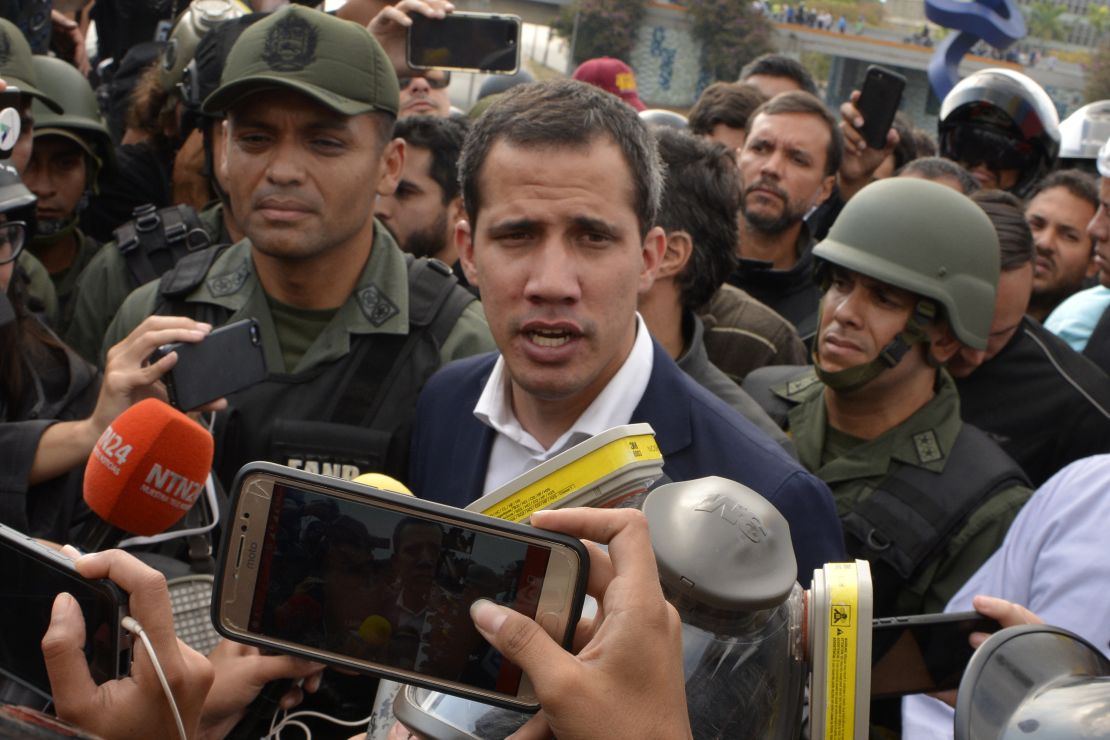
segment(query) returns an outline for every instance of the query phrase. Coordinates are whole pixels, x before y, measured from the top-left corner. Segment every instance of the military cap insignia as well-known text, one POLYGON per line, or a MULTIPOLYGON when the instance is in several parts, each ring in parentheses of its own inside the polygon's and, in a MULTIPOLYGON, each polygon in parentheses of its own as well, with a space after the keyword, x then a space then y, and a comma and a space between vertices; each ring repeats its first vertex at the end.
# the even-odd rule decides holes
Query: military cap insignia
POLYGON ((282 72, 293 72, 302 70, 315 61, 317 41, 317 29, 301 17, 290 15, 277 22, 267 35, 264 44, 264 48, 261 58, 271 70, 282 72))
POLYGON ((214 297, 223 297, 234 294, 241 289, 247 280, 249 274, 249 270, 245 259, 234 272, 222 274, 209 280, 207 284, 209 290, 214 297))
POLYGON ((10 61, 12 52, 11 41, 6 31, 0 28, 0 65, 5 65, 10 61))
POLYGON ((388 320, 399 313, 397 306, 391 301, 373 284, 357 292, 357 297, 361 310, 375 327, 379 327, 388 320))
POLYGON ((918 434, 913 437, 913 442, 920 462, 924 464, 934 462, 943 459, 944 455, 941 450, 940 446, 935 434, 932 429, 918 434))

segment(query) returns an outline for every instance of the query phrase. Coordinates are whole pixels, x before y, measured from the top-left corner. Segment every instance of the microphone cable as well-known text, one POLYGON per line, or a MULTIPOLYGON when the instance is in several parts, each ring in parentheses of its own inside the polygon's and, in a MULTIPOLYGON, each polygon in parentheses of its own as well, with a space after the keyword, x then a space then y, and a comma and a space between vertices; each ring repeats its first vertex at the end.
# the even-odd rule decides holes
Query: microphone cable
POLYGON ((180 740, 188 740, 180 712, 159 660, 150 640, 140 623, 131 616, 126 616, 121 621, 121 626, 129 632, 140 638, 147 651, 154 669, 170 707, 176 726, 180 740))

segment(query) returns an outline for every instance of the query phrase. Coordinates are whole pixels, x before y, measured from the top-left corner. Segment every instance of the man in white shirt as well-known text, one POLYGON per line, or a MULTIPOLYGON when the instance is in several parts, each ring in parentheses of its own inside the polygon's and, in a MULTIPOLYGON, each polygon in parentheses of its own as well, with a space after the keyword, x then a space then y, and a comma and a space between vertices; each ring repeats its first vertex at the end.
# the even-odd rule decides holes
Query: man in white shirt
POLYGON ((807 584, 814 568, 843 556, 843 539, 831 496, 824 484, 800 468, 781 448, 740 415, 687 377, 652 338, 636 312, 638 297, 650 288, 665 249, 665 236, 655 222, 662 186, 662 168, 653 138, 633 111, 616 99, 573 80, 514 87, 486 111, 469 133, 458 168, 468 220, 457 225, 456 242, 466 277, 480 289, 485 312, 500 353, 457 364, 434 377, 419 402, 410 483, 417 495, 461 507, 577 443, 611 427, 640 421, 651 423, 664 458, 664 472, 674 481, 717 474, 746 484, 773 502, 790 522, 800 576, 807 584))

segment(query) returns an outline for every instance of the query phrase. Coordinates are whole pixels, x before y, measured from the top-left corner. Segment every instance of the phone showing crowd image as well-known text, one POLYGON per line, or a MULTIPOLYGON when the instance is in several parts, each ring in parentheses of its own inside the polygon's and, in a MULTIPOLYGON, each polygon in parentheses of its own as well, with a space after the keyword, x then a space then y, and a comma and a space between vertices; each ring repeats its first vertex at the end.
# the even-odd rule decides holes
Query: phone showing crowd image
POLYGON ((455 12, 441 19, 434 19, 418 14, 411 15, 413 23, 408 29, 407 48, 407 62, 415 69, 445 69, 478 72, 512 74, 519 68, 521 23, 519 16, 507 15, 455 12))
POLYGON ((470 605, 480 597, 509 607, 537 621, 560 645, 569 646, 582 606, 588 569, 587 551, 577 539, 339 480, 267 463, 251 463, 241 470, 232 489, 232 517, 223 544, 213 604, 213 622, 225 638, 519 710, 539 706, 528 678, 481 637, 469 616, 470 605))
POLYGON ((109 580, 87 580, 76 572, 70 559, 11 528, 0 524, 0 572, 5 573, 0 598, 0 673, 50 700, 51 690, 40 644, 49 624, 52 607, 57 595, 63 591, 72 595, 82 610, 86 627, 85 651, 92 677, 99 684, 129 673, 130 641, 119 624, 126 614, 126 596, 109 580))

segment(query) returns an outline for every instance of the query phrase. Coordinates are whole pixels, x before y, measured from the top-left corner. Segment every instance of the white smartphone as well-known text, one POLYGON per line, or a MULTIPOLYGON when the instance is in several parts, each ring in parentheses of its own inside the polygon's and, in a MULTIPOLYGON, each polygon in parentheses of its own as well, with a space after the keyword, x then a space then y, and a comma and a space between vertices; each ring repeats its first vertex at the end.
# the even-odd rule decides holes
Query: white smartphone
POLYGON ((250 463, 239 472, 232 490, 232 514, 223 542, 212 617, 218 631, 229 639, 516 709, 533 709, 539 705, 529 679, 481 638, 469 616, 469 606, 480 597, 500 603, 536 620, 556 641, 568 647, 583 604, 589 556, 578 539, 271 463, 250 463))

